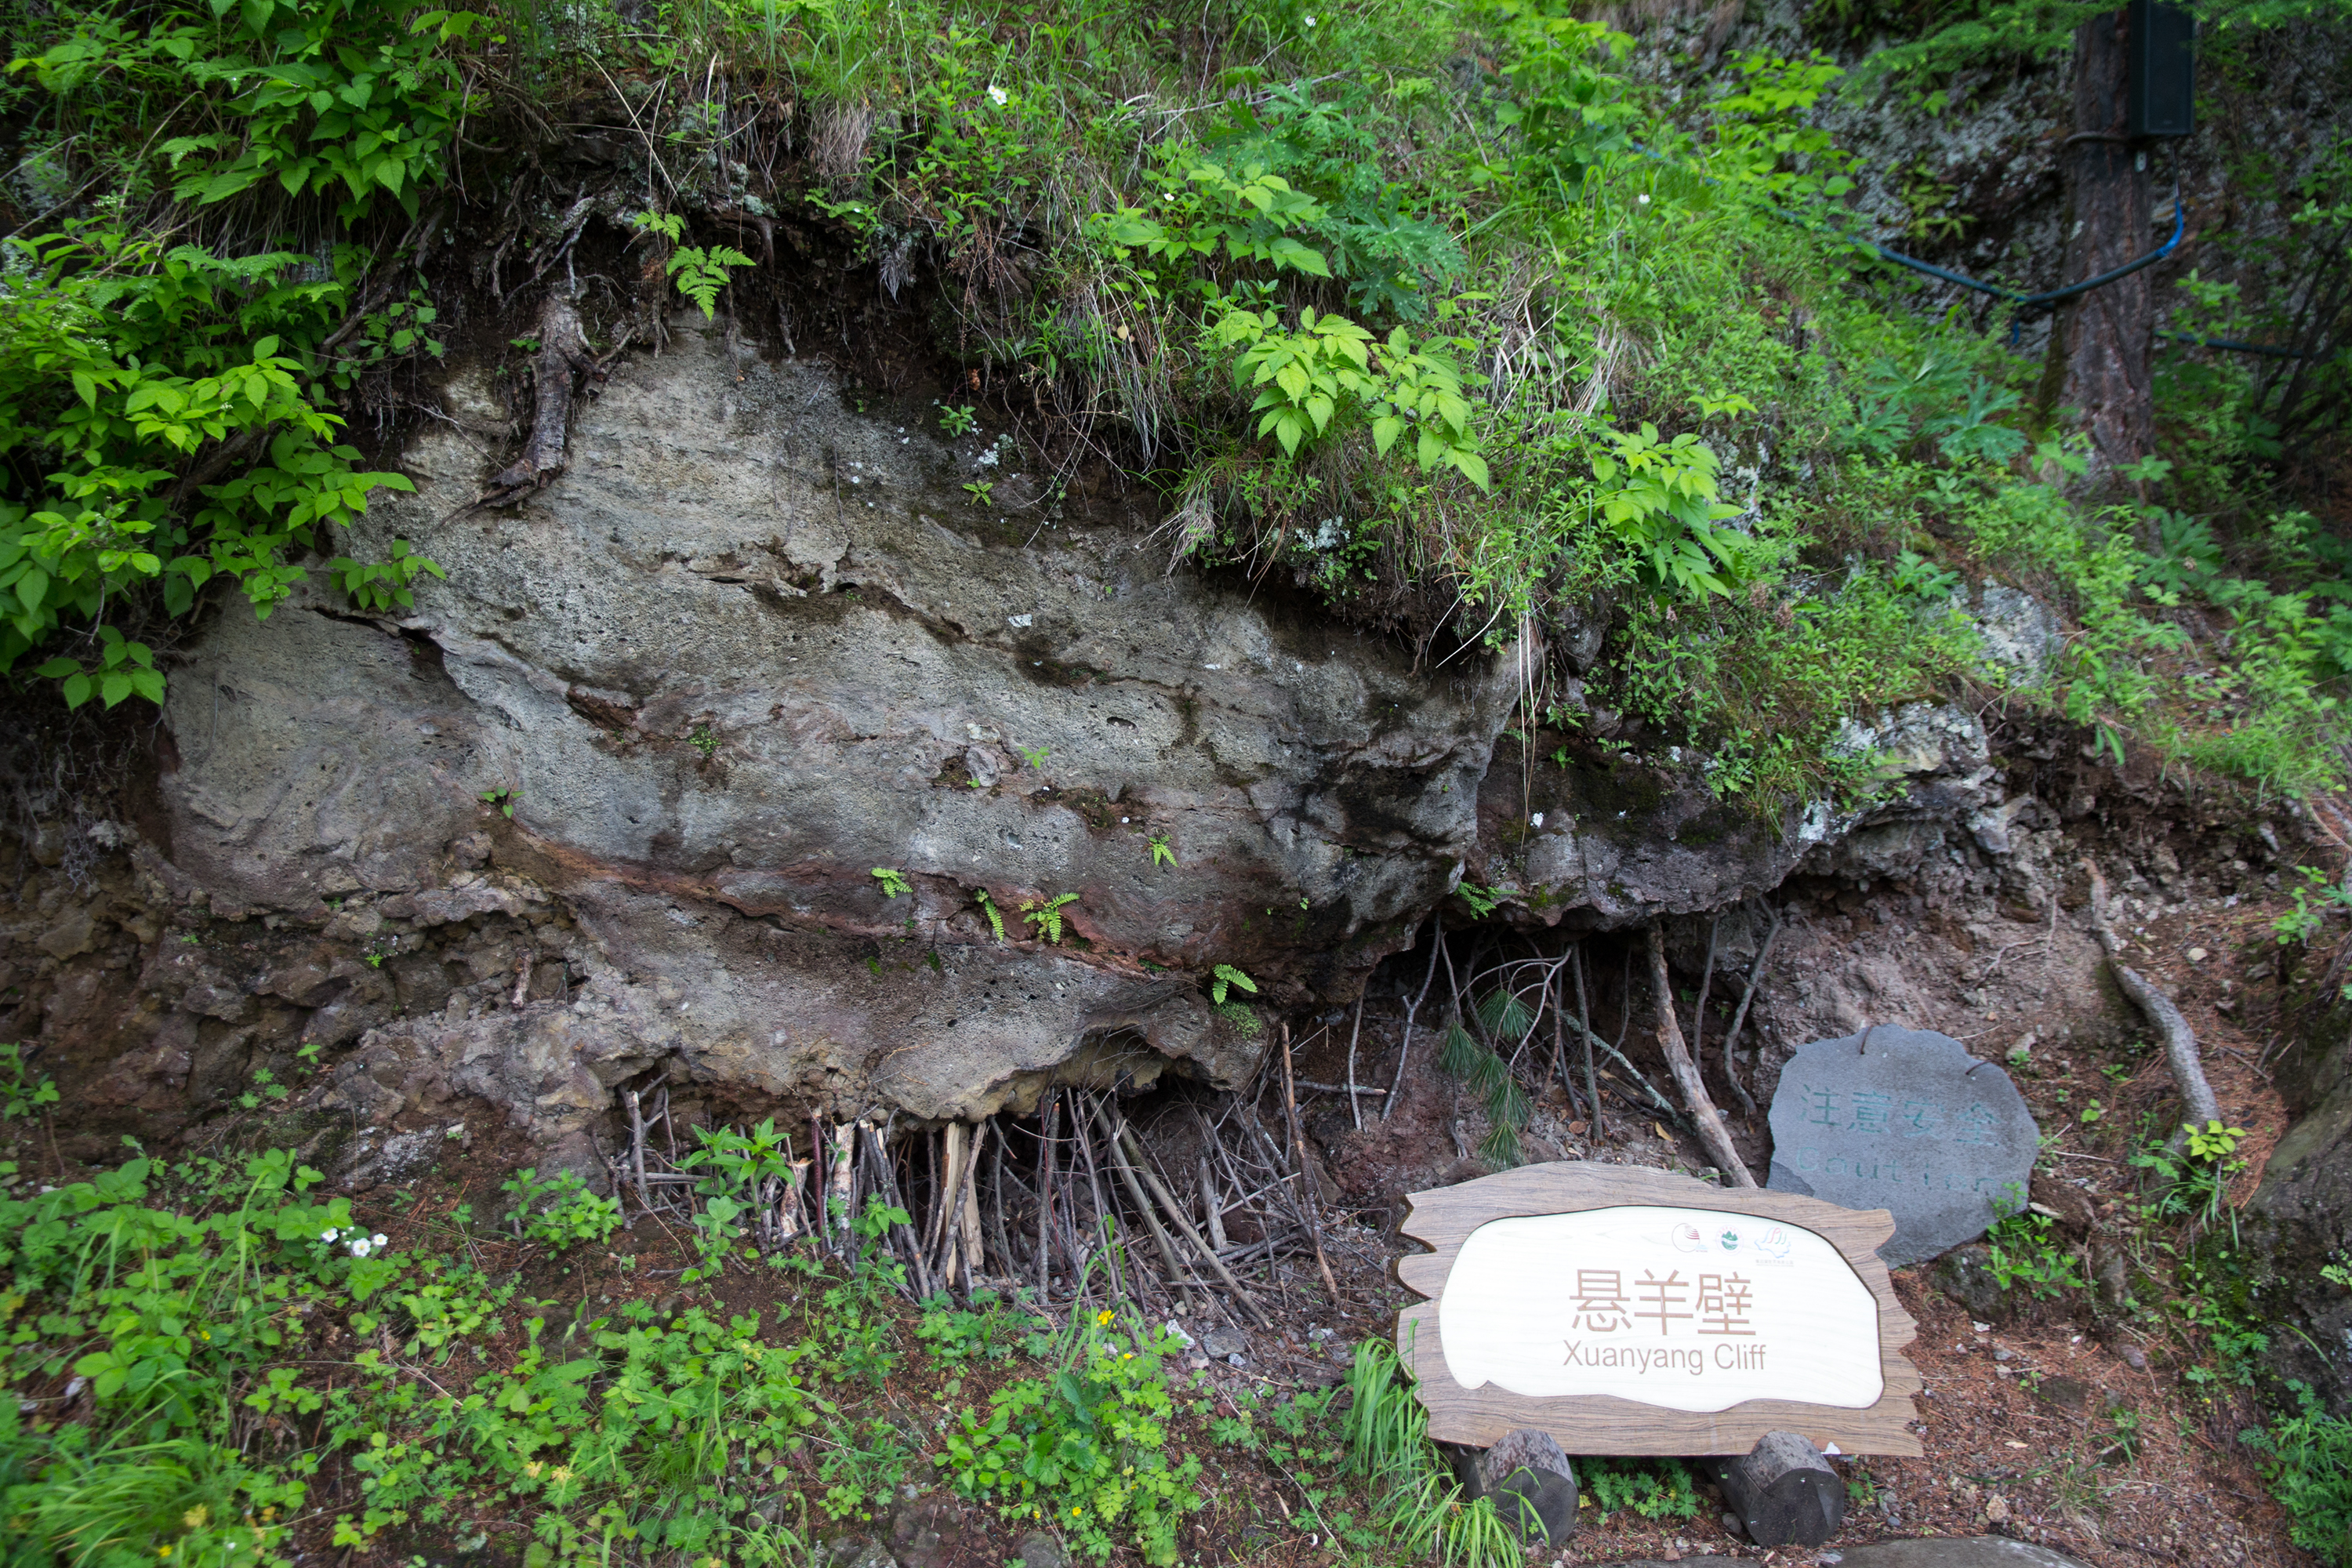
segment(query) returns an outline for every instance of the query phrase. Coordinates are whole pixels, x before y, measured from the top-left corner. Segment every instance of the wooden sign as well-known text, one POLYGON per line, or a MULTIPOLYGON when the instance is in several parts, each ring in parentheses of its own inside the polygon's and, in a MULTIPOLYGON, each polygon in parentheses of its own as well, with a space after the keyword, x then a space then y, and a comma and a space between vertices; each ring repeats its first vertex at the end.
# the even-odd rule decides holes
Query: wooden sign
POLYGON ((1746 1455, 1767 1431, 1791 1430, 1841 1452, 1917 1457, 1923 1450, 1910 1425, 1921 1378, 1901 1352, 1916 1328, 1895 1297, 1878 1250, 1895 1228, 1886 1210, 1857 1212, 1797 1194, 1725 1187, 1645 1168, 1556 1162, 1414 1194, 1402 1231, 1434 1250, 1399 1260, 1401 1281, 1428 1299, 1400 1314, 1398 1344, 1438 1440, 1486 1447, 1515 1428, 1546 1430, 1571 1455, 1746 1455))

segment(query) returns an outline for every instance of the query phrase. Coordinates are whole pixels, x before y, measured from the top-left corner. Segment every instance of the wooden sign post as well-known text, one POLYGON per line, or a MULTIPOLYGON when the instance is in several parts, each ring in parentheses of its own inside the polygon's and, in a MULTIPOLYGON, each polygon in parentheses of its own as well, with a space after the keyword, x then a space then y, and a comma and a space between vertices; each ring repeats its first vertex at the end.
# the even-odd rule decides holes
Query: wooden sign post
POLYGON ((1427 1299, 1400 1314, 1398 1351, 1415 1378, 1433 1439, 1486 1447, 1517 1428, 1548 1431, 1570 1455, 1746 1455, 1769 1431, 1793 1431, 1834 1452, 1918 1457, 1923 1449, 1910 1427, 1920 1376, 1900 1352, 1916 1334, 1876 1253, 1895 1230, 1887 1211, 1857 1212, 1799 1194, 1717 1187, 1692 1178, 1636 1167, 1556 1162, 1411 1195, 1404 1233, 1433 1249, 1399 1261, 1401 1281, 1427 1299))

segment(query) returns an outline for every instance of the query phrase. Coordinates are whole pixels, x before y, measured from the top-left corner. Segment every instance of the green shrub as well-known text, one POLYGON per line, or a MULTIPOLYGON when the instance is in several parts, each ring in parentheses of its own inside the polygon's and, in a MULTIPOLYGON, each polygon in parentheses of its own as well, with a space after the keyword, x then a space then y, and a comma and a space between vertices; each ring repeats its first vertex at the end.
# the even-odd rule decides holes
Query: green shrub
POLYGON ((618 1196, 601 1197, 588 1190, 583 1180, 572 1171, 559 1172, 542 1182, 532 1168, 521 1168, 499 1188, 514 1197, 508 1222, 519 1238, 545 1245, 558 1254, 580 1243, 602 1243, 622 1225, 622 1206, 618 1196))
POLYGON ((2292 1541, 2333 1568, 2352 1568, 2352 1424, 2328 1414, 2307 1384, 2290 1384, 2300 1408, 2294 1414, 2274 1421, 2267 1430, 2244 1434, 2244 1440, 2265 1455, 2262 1468, 2273 1494, 2292 1519, 2292 1541))
POLYGON ((1108 1309, 1091 1316, 1077 1310, 1049 1354, 1046 1375, 1016 1379, 995 1393, 985 1417, 963 1410, 943 1443, 941 1461, 957 1490, 967 1496, 995 1500, 1007 1519, 1033 1519, 1065 1533, 1097 1562, 1105 1562, 1126 1538, 1150 1564, 1172 1564, 1178 1560, 1176 1529, 1183 1515, 1200 1508, 1198 1458, 1170 1454, 1166 1424, 1174 1411, 1161 1363, 1179 1345, 1164 1331, 1124 1332, 1108 1309))

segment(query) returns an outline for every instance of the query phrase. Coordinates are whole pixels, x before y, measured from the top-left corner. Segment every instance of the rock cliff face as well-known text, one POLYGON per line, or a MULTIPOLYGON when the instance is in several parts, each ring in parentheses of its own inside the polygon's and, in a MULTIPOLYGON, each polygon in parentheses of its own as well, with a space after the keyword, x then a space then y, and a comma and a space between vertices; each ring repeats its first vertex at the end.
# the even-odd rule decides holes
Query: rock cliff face
POLYGON ((485 1061, 549 1133, 571 1132, 617 1079, 676 1054, 696 1078, 929 1118, 977 1115, 1023 1098, 1075 1058, 1092 1072, 1149 1077, 1168 1058, 1220 1079, 1255 1060, 1255 1045, 1203 995, 1202 973, 1221 963, 1255 975, 1273 1001, 1348 990, 1452 884, 1475 838, 1477 788, 1512 700, 1511 659, 1464 660, 1433 679, 1404 650, 1189 573, 1170 574, 1147 518, 1116 498, 1063 494, 982 435, 943 445, 928 407, 858 412, 829 371, 762 362, 689 316, 663 354, 627 363, 572 432, 568 471, 519 510, 474 510, 491 457, 461 425, 489 411, 463 380, 450 393, 460 425, 436 426, 406 456, 418 494, 377 514, 375 546, 404 536, 447 570, 394 625, 297 604, 263 623, 224 616, 173 684, 179 766, 163 779, 173 864, 223 901, 297 915, 338 900, 342 921, 392 963, 432 928, 562 911, 562 998, 510 1009, 501 984, 438 1016, 385 1019, 374 1047, 442 1073, 485 1061))
MULTIPOLYGON (((1863 816, 1796 811, 1776 824, 1715 801, 1677 759, 1496 752, 1537 647, 1461 653, 1442 667, 1243 582, 1176 571, 1137 500, 1021 472, 1016 447, 979 431, 944 441, 932 406, 868 406, 828 367, 767 361, 689 314, 661 353, 625 360, 572 430, 565 472, 520 508, 476 505, 504 454, 483 384, 461 374, 404 462, 419 489, 376 512, 362 553, 404 537, 447 572, 394 616, 298 597, 263 623, 232 608, 189 646, 172 686, 154 815, 124 905, 176 906, 185 931, 141 937, 107 963, 138 965, 135 1007, 87 1006, 70 1025, 126 1106, 205 1097, 293 1049, 332 1051, 331 1107, 367 1127, 477 1095, 578 1156, 617 1086, 663 1067, 706 1095, 803 1099, 842 1112, 964 1119, 1031 1105, 1049 1080, 1149 1082, 1170 1066, 1219 1083, 1249 1072, 1268 1036, 1257 1016, 1209 1002, 1213 968, 1240 969, 1276 1007, 1348 999, 1465 877, 1503 888, 1507 919, 1584 931, 1720 908, 1775 887, 1796 868, 1856 880, 1905 874, 2008 830, 1981 728, 1965 713, 1919 706, 1854 735, 1910 787, 1863 816)), ((79 951, 157 916, 100 910, 79 951)))

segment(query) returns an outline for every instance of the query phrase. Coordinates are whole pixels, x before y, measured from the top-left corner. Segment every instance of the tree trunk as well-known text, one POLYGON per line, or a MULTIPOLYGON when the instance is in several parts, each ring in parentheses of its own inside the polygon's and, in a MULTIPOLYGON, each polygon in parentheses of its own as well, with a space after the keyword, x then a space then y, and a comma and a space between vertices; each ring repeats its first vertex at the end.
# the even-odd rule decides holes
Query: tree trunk
MULTIPOLYGON (((2062 280, 2070 285, 2117 268, 2145 253, 2150 243, 2150 183, 2147 143, 2126 139, 2128 11, 2120 9, 2081 24, 2074 37, 2074 131, 2060 154, 2069 193, 2069 216, 2062 280)), ((2057 382, 2057 405, 2075 411, 2092 437, 2093 474, 2097 480, 2148 454, 2154 444, 2151 375, 2153 299, 2149 272, 2143 270, 2077 296, 2057 308, 2044 385, 2057 382)))

